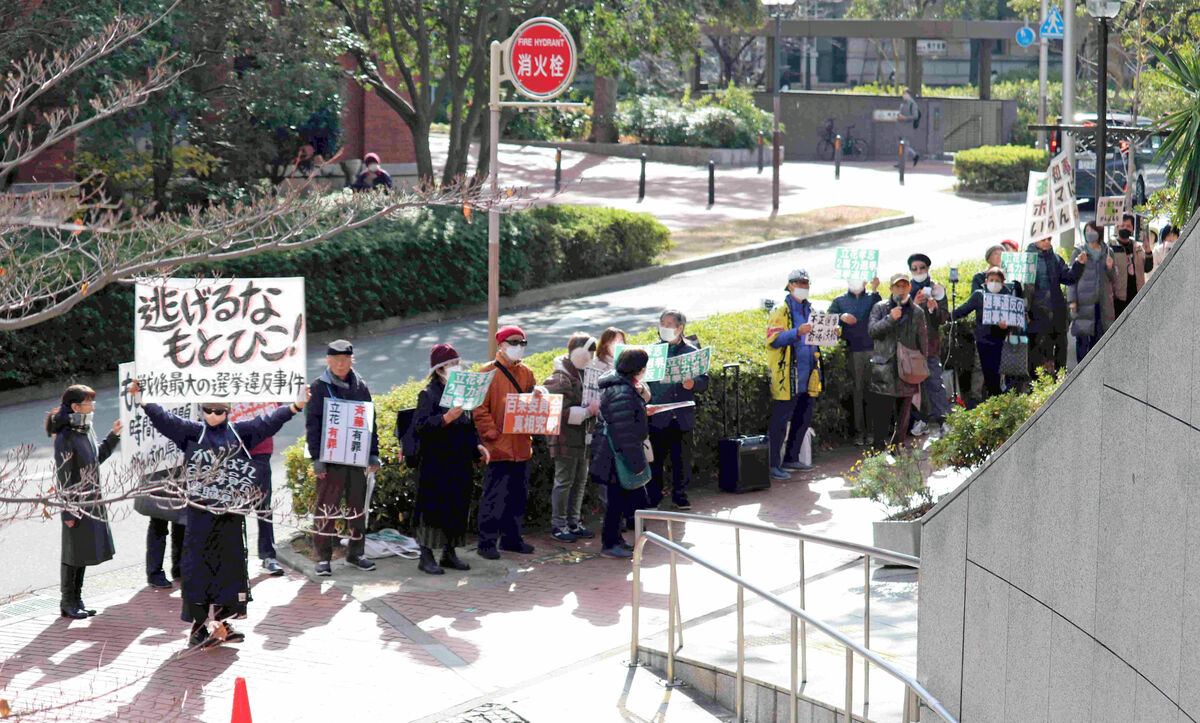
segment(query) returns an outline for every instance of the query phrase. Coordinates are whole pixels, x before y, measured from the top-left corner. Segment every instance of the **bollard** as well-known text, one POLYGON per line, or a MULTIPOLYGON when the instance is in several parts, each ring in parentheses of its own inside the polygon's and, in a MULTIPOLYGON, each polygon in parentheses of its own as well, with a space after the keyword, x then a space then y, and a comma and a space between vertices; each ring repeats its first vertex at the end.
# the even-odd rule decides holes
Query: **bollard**
POLYGON ((640 156, 640 173, 638 189, 638 201, 642 202, 645 196, 646 170, 646 156, 643 152, 640 156))
POLYGON ((758 173, 761 174, 764 168, 764 149, 763 136, 762 132, 758 132, 757 137, 757 153, 758 173))
POLYGON ((715 204, 715 165, 714 161, 710 159, 708 163, 708 206, 710 207, 715 204))
POLYGON ((834 148, 835 176, 835 180, 840 180, 841 152, 841 146, 842 138, 840 134, 835 135, 834 148))
POLYGON ((559 193, 561 189, 561 180, 562 176, 561 165, 561 161, 562 155, 561 148, 556 148, 556 155, 555 159, 556 163, 555 174, 555 182, 554 189, 555 193, 559 193))
POLYGON ((898 165, 899 171, 899 181, 900 185, 904 185, 906 158, 906 141, 902 139, 899 146, 899 161, 898 165))

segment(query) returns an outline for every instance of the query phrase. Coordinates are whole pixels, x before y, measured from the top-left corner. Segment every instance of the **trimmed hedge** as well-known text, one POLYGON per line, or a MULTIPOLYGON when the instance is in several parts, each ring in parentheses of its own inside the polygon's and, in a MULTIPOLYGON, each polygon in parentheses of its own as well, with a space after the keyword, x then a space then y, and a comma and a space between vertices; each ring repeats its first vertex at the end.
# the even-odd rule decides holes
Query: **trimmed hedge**
MULTIPOLYGON (((317 331, 472 303, 486 300, 487 222, 480 217, 471 224, 457 208, 430 208, 412 212, 397 220, 380 221, 296 251, 268 252, 214 266, 189 266, 179 275, 202 276, 215 273, 239 277, 305 276, 309 331, 317 331)), ((599 276, 649 266, 670 247, 670 231, 650 215, 606 208, 553 206, 503 215, 501 222, 501 293, 506 295, 562 281, 599 276)), ((115 370, 118 363, 133 358, 133 292, 128 284, 107 287, 66 314, 29 329, 0 334, 0 390, 115 370)))
MULTIPOLYGON (((764 335, 768 315, 763 309, 711 316, 688 325, 688 333, 698 336, 702 344, 714 346, 712 382, 708 391, 698 397, 693 468, 693 485, 714 485, 718 468, 717 441, 726 436, 722 419, 725 407, 721 374, 722 364, 741 363, 741 425, 735 428, 730 408, 730 434, 765 434, 771 407, 764 335)), ((396 464, 399 448, 393 432, 396 411, 414 406, 425 380, 411 380, 375 397, 380 427, 380 445, 385 464, 377 475, 371 522, 372 528, 404 527, 415 503, 416 473, 396 464)), ((813 427, 821 444, 827 445, 847 439, 852 418, 852 388, 843 345, 822 350, 826 384, 814 410, 813 427)), ((553 465, 549 457, 545 438, 535 436, 527 518, 538 524, 549 521, 553 465)), ((301 515, 308 513, 315 500, 315 484, 310 461, 304 458, 303 439, 284 452, 288 487, 292 490, 294 510, 301 515)), ((565 353, 565 348, 529 356, 526 361, 539 381, 549 377, 554 357, 565 353)), ((657 331, 649 330, 631 337, 631 343, 656 343, 657 331)), ((470 515, 474 518, 483 477, 482 469, 477 467, 475 492, 470 515)), ((588 496, 595 494, 594 485, 588 485, 588 496)), ((372 371, 365 367, 363 372, 369 380, 372 371)))
POLYGON ((1041 172, 1048 166, 1049 158, 1047 151, 1020 146, 985 146, 959 152, 955 155, 954 168, 959 190, 977 192, 1024 192, 1028 186, 1028 175, 1030 171, 1041 172))
POLYGON ((769 134, 772 128, 772 115, 758 108, 750 91, 732 85, 695 101, 688 96, 682 100, 653 96, 640 96, 619 104, 615 120, 620 136, 634 136, 638 142, 647 144, 751 149, 756 148, 758 133, 769 134))

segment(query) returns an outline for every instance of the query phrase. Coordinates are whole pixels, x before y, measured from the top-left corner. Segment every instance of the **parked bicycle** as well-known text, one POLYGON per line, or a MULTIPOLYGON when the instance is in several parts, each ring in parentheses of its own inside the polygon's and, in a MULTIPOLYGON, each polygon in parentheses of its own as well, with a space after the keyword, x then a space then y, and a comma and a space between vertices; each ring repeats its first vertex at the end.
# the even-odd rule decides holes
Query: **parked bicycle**
MULTIPOLYGON (((865 138, 857 137, 853 135, 854 124, 850 124, 842 134, 842 158, 865 158, 869 152, 869 147, 865 138)), ((834 118, 827 118, 821 129, 817 150, 818 156, 830 160, 834 159, 836 136, 834 118)))

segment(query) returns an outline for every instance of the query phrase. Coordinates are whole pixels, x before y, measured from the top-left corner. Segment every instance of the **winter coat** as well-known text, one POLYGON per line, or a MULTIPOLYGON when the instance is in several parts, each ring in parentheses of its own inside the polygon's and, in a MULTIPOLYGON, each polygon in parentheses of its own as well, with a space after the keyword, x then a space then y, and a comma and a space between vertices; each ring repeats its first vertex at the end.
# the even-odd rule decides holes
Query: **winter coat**
POLYGON ((900 380, 898 370, 897 343, 904 343, 907 347, 920 350, 928 357, 928 338, 927 313, 913 303, 911 299, 902 306, 902 314, 899 320, 892 319, 890 312, 897 304, 890 298, 881 301, 873 307, 869 320, 869 332, 875 343, 870 361, 870 373, 869 390, 876 394, 893 397, 907 397, 915 395, 920 387, 900 380))
POLYGON ((818 346, 805 344, 807 335, 799 335, 796 329, 808 320, 812 306, 808 301, 797 302, 789 295, 784 303, 777 305, 769 315, 766 334, 767 352, 767 361, 770 371, 771 393, 774 400, 789 401, 801 393, 807 393, 809 378, 812 370, 819 367, 818 346))
POLYGON ((928 308, 928 300, 932 298, 932 289, 934 282, 931 277, 922 282, 912 281, 910 293, 915 300, 918 291, 924 290, 928 299, 922 307, 927 317, 929 346, 927 356, 931 358, 941 356, 941 345, 940 330, 942 325, 950 320, 949 303, 946 296, 937 301, 936 310, 931 312, 928 308))
POLYGON ((351 186, 352 190, 359 191, 375 190, 382 186, 388 189, 392 189, 394 185, 389 173, 381 167, 376 173, 375 177, 371 183, 367 183, 367 177, 368 171, 364 170, 359 173, 351 186))
MULTIPOLYGON (((999 342, 1004 340, 1012 327, 1004 329, 995 324, 983 324, 983 313, 984 291, 980 290, 972 293, 970 297, 953 312, 953 318, 957 320, 973 312, 976 313, 974 337, 976 341, 989 342, 999 342)), ((1014 295, 1014 288, 1008 284, 1004 284, 999 294, 1004 295, 1014 295)))
POLYGON ((640 473, 647 465, 643 443, 648 437, 649 427, 646 403, 637 390, 633 379, 613 372, 601 378, 599 385, 601 392, 599 419, 592 446, 590 468, 593 479, 599 483, 615 484, 619 483, 614 463, 612 446, 619 452, 631 472, 640 473))
POLYGON ((837 297, 829 307, 828 312, 839 315, 850 314, 856 318, 856 322, 852 326, 840 321, 841 339, 846 342, 848 351, 853 352, 872 351, 873 345, 867 326, 871 310, 875 304, 883 300, 878 292, 869 292, 865 291, 857 295, 848 292, 837 297))
POLYGON ((1112 269, 1107 268, 1106 260, 1111 253, 1108 246, 1103 246, 1099 249, 1092 248, 1089 243, 1073 251, 1073 257, 1077 258, 1086 249, 1088 256, 1087 264, 1073 263, 1071 269, 1077 282, 1067 289, 1067 301, 1078 305, 1070 327, 1071 334, 1075 336, 1101 336, 1115 320, 1114 293, 1117 265, 1112 269), (1098 304, 1101 318, 1097 319, 1096 310, 1098 304))
POLYGON ((1112 245, 1111 249, 1114 259, 1114 299, 1122 301, 1129 301, 1128 292, 1128 266, 1132 263, 1137 292, 1145 285, 1146 275, 1152 271, 1154 266, 1153 254, 1147 256, 1141 243, 1134 243, 1131 239, 1131 244, 1127 246, 1119 242, 1112 245))
POLYGON ((508 394, 530 393, 535 386, 535 378, 531 369, 522 363, 512 363, 502 351, 497 353, 496 359, 482 366, 479 371, 485 373, 495 368, 496 372, 488 389, 483 403, 474 410, 474 420, 479 436, 489 453, 491 462, 510 461, 520 462, 529 460, 532 456, 532 436, 528 434, 503 434, 506 398, 508 394), (515 387, 498 367, 502 365, 517 381, 519 388, 515 387))
POLYGON ((588 408, 582 404, 584 373, 576 368, 569 360, 569 355, 562 355, 554 360, 554 367, 551 376, 545 380, 544 385, 550 393, 563 395, 563 410, 559 428, 564 432, 549 439, 549 451, 552 458, 586 459, 593 423, 588 408))
MULTIPOLYGON (((51 428, 54 432, 54 456, 58 485, 73 502, 102 499, 99 467, 113 452, 120 440, 118 435, 110 433, 97 448, 92 427, 82 428, 70 426, 68 415, 57 414, 51 422, 51 428)), ((61 511, 62 529, 61 563, 75 566, 95 565, 114 558, 115 548, 105 506, 80 504, 79 514, 65 510, 61 511), (69 521, 75 524, 71 527, 65 525, 69 521)))
MULTIPOLYGON (((338 400, 368 402, 373 400, 366 383, 352 367, 344 380, 337 378, 327 367, 319 378, 310 385, 311 398, 306 408, 306 441, 313 464, 315 473, 321 474, 325 472, 326 463, 320 461, 326 398, 338 400)), ((368 464, 372 466, 380 466, 377 415, 373 421, 368 464)))
POLYGON ((275 434, 294 416, 289 405, 251 420, 214 425, 182 419, 154 404, 146 404, 143 408, 152 425, 184 452, 190 501, 203 507, 189 506, 180 566, 183 578, 182 599, 184 604, 182 618, 190 621, 190 606, 211 604, 227 606, 241 614, 250 598, 247 571, 243 514, 212 512, 210 508, 242 503, 258 489, 249 450, 275 434))
POLYGON ((1034 244, 1030 244, 1025 251, 1037 254, 1037 273, 1035 283, 1024 288, 1029 318, 1027 331, 1031 334, 1049 333, 1058 330, 1066 330, 1068 315, 1068 306, 1062 286, 1074 283, 1076 277, 1062 258, 1052 248, 1043 251, 1034 244))
POLYGON ((440 378, 433 378, 419 394, 413 424, 421 448, 416 498, 412 519, 413 524, 443 530, 450 539, 465 534, 474 483, 474 465, 482 456, 478 449, 479 441, 471 411, 466 411, 447 425, 442 417, 447 410, 439 405, 446 386, 440 378))
MULTIPOLYGON (((667 384, 660 382, 651 382, 646 385, 651 392, 651 404, 662 404, 695 401, 695 395, 707 391, 709 384, 709 375, 705 374, 693 379, 693 388, 689 390, 680 383, 667 384)), ((663 430, 673 427, 685 432, 693 430, 695 423, 695 407, 685 407, 652 416, 650 420, 651 429, 663 430)), ((686 338, 682 338, 678 343, 668 347, 668 358, 700 351, 699 347, 686 338)))

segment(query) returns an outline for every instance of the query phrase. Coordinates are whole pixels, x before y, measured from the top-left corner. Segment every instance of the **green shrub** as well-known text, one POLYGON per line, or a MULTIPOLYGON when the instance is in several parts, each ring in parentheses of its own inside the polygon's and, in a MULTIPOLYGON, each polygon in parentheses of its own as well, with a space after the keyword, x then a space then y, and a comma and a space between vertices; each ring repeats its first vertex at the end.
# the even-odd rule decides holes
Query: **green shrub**
MULTIPOLYGON (((696 335, 703 345, 715 347, 710 389, 697 398, 693 484, 714 485, 718 468, 717 441, 731 434, 765 434, 771 407, 764 337, 767 315, 762 309, 714 316, 688 324, 688 333, 696 335), (721 368, 726 363, 740 363, 741 423, 734 423, 732 406, 734 389, 729 390, 729 427, 726 433, 722 415, 726 408, 721 368)), ((378 472, 371 525, 375 527, 403 526, 411 513, 416 487, 416 472, 397 465, 398 445, 393 432, 396 411, 413 406, 425 380, 412 380, 375 397, 380 423, 380 446, 386 465, 378 472)), ((820 443, 827 445, 847 438, 852 409, 852 391, 843 346, 822 352, 826 385, 814 411, 813 426, 820 443)), ((553 469, 544 438, 535 436, 527 518, 536 521, 548 520, 553 469)), ((304 458, 302 439, 284 452, 288 483, 298 515, 306 513, 314 502, 315 490, 310 461, 304 458)), ((561 349, 529 356, 526 361, 540 381, 551 373, 553 359, 566 350, 561 349)), ((631 334, 631 343, 657 342, 657 330, 631 334)), ((476 493, 471 512, 473 518, 484 473, 476 472, 476 493)))
POLYGON ((1039 371, 1029 394, 1007 393, 990 398, 973 409, 956 412, 947 418, 950 432, 930 446, 931 459, 936 467, 951 466, 962 471, 976 468, 1008 440, 1050 396, 1066 376, 1063 372, 1057 378, 1039 371))
POLYGON ((547 108, 529 112, 515 113, 503 132, 502 138, 516 140, 580 140, 588 138, 591 129, 592 109, 590 104, 585 108, 547 108))
POLYGON ((727 88, 694 100, 686 96, 681 100, 652 96, 640 96, 620 103, 616 117, 616 123, 621 136, 634 136, 639 142, 648 144, 751 149, 756 148, 758 133, 769 133, 772 128, 772 115, 755 106, 753 94, 749 90, 732 85, 727 88))
POLYGON ((1045 171, 1049 161, 1048 152, 1021 146, 985 146, 959 152, 955 155, 954 170, 960 190, 979 192, 1024 192, 1028 186, 1028 175, 1030 171, 1045 171))
POLYGON ((890 448, 884 452, 867 452, 852 468, 845 478, 852 484, 852 496, 869 499, 883 506, 889 515, 888 519, 907 518, 906 513, 932 504, 933 496, 922 469, 922 462, 926 459, 920 450, 907 446, 900 448, 890 448))
MULTIPOLYGON (((471 224, 457 208, 427 208, 346 232, 313 246, 292 251, 267 252, 213 266, 189 266, 178 273, 183 276, 305 277, 309 331, 317 331, 469 304, 486 300, 487 222, 478 216, 471 224)), ((552 206, 506 214, 501 219, 501 293, 507 295, 561 281, 593 277, 647 266, 670 247, 670 232, 649 214, 604 208, 552 206)), ((131 287, 119 284, 107 287, 62 316, 28 329, 0 334, 0 390, 114 370, 119 362, 133 358, 133 296, 131 287)))

